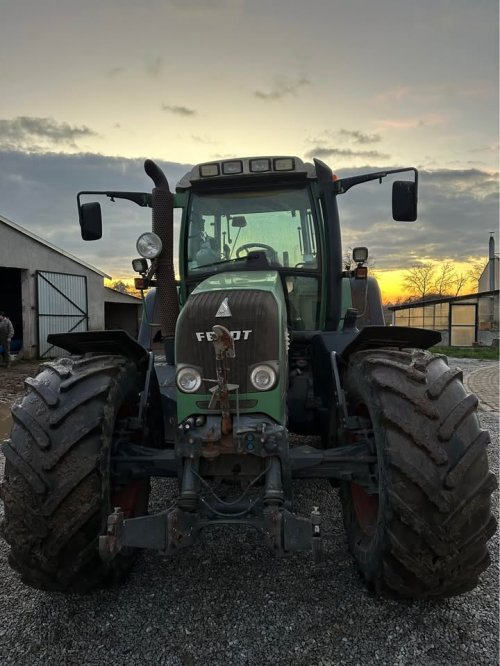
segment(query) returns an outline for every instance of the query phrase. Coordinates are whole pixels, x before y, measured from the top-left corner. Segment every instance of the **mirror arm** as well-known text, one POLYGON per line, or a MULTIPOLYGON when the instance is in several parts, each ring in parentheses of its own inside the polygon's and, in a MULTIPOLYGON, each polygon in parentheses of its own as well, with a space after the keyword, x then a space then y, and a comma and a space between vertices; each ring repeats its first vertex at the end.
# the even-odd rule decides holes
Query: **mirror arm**
POLYGON ((410 168, 406 168, 387 170, 348 178, 340 179, 334 182, 334 186, 336 194, 342 194, 349 190, 352 187, 359 184, 373 180, 377 180, 381 183, 383 178, 391 174, 400 173, 411 171, 414 172, 416 187, 418 184, 418 170, 412 167, 410 168))
POLYGON ((109 197, 113 201, 116 199, 123 199, 131 201, 142 207, 152 207, 152 196, 150 193, 136 192, 105 191, 82 191, 77 194, 78 207, 80 208, 81 203, 80 199, 81 195, 103 195, 109 197))

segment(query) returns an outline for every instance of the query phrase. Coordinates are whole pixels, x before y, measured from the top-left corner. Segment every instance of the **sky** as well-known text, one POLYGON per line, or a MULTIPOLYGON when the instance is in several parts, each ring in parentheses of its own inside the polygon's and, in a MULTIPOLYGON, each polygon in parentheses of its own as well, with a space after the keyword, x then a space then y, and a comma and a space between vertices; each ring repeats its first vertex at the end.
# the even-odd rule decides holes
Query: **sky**
POLYGON ((137 235, 150 229, 150 211, 125 203, 103 205, 104 239, 89 244, 80 239, 75 196, 79 190, 106 189, 147 191, 152 184, 143 171, 144 158, 155 159, 164 170, 172 188, 192 164, 228 157, 256 155, 296 155, 306 160, 321 158, 341 177, 366 171, 411 166, 420 169, 419 220, 413 224, 392 222, 390 186, 376 183, 354 188, 339 198, 344 249, 358 245, 368 246, 386 299, 397 295, 405 267, 420 262, 453 261, 460 270, 487 257, 489 233, 495 230, 498 249, 499 89, 498 2, 490 0, 255 0, 0 0, 0 214, 120 280, 130 276, 137 235))

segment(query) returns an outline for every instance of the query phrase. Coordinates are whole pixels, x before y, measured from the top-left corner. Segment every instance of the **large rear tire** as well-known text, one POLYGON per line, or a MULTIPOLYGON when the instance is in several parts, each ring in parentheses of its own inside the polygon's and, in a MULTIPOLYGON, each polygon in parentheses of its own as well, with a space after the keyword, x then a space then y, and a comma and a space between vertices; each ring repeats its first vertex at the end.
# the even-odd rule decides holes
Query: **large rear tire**
POLYGON ((371 495, 355 483, 342 483, 340 491, 349 546, 366 581, 379 594, 400 598, 435 599, 453 596, 473 589, 490 562, 487 541, 495 531, 496 523, 490 508, 490 495, 496 487, 496 479, 488 470, 487 447, 490 440, 487 432, 480 429, 476 413, 477 397, 465 392, 460 371, 449 369, 446 358, 423 351, 376 350, 356 353, 350 358, 344 382, 350 414, 358 417, 359 439, 366 441, 377 457, 379 492, 371 495))
MULTIPOLYGON (((148 513, 149 479, 115 485, 110 475, 110 456, 112 448, 119 445, 130 420, 137 416, 137 406, 145 375, 134 363, 121 356, 90 355, 82 358, 66 358, 45 364, 37 377, 27 380, 28 392, 12 409, 14 423, 10 439, 3 446, 6 461, 2 495, 5 507, 3 534, 11 547, 9 562, 28 585, 47 590, 83 592, 122 579, 131 567, 136 551, 126 548, 107 566, 101 561, 98 554, 98 537, 105 532, 107 517, 114 506, 122 506, 128 518, 148 513)), ((161 446, 160 433, 151 428, 149 446, 161 446)), ((144 439, 144 429, 139 428, 137 438, 144 439)))

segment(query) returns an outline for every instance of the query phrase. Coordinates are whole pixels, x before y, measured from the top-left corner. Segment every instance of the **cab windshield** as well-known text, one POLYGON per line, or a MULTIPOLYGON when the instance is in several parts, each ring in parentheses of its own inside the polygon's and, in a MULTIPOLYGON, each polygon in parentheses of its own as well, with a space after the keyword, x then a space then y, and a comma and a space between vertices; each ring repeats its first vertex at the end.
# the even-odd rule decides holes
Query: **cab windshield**
POLYGON ((188 220, 187 269, 191 275, 226 269, 225 263, 245 258, 249 252, 264 251, 271 268, 315 270, 319 268, 317 236, 309 193, 306 187, 284 190, 271 190, 231 193, 192 193, 188 220))

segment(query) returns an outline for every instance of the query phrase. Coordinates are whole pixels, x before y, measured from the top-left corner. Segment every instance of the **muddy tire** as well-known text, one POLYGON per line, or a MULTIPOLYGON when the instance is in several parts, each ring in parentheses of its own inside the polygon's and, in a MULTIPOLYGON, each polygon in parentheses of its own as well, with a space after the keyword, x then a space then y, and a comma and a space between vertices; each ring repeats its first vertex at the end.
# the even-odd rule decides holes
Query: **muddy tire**
POLYGON ((445 357, 418 350, 410 351, 377 350, 356 353, 350 359, 344 382, 350 414, 358 416, 359 439, 368 437, 369 447, 377 457, 379 494, 371 495, 355 483, 341 483, 340 493, 349 546, 366 581, 379 594, 392 597, 422 599, 439 599, 463 593, 474 588, 480 575, 490 564, 487 541, 495 531, 496 523, 490 508, 490 495, 496 487, 496 479, 488 469, 487 447, 490 441, 488 433, 480 429, 476 413, 478 399, 463 388, 461 371, 449 369, 445 357))
POLYGON ((14 423, 10 439, 3 446, 6 463, 2 494, 6 512, 1 531, 11 547, 9 562, 27 584, 40 589, 81 592, 120 580, 129 570, 137 551, 124 550, 106 567, 98 557, 98 537, 105 532, 107 517, 114 505, 124 506, 125 513, 130 517, 148 513, 149 479, 133 482, 123 486, 114 486, 110 476, 110 454, 113 446, 119 446, 117 432, 122 420, 137 414, 138 397, 145 377, 133 363, 120 356, 93 355, 81 358, 67 358, 45 364, 37 378, 25 380, 29 391, 12 409, 14 423))

